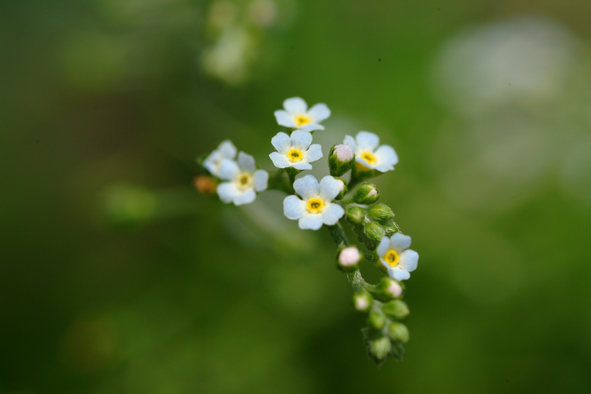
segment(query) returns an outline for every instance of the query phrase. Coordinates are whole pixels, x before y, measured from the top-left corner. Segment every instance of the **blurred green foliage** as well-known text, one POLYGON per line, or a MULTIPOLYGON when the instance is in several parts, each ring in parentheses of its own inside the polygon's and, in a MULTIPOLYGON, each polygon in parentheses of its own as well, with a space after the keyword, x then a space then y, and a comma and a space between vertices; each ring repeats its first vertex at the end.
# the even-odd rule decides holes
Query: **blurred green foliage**
POLYGON ((2 254, 0 269, 0 392, 9 394, 74 393, 312 393, 331 392, 466 393, 587 392, 591 382, 591 297, 589 253, 591 184, 588 48, 591 37, 588 3, 572 0, 557 2, 512 1, 390 2, 318 0, 266 3, 234 2, 233 34, 243 37, 239 67, 216 73, 219 63, 202 60, 223 35, 228 16, 225 4, 212 28, 212 1, 160 0, 0 1, 0 131, 2 254), (407 287, 410 339, 404 362, 390 362, 378 370, 366 357, 361 338, 362 317, 352 311, 350 286, 334 266, 334 249, 327 231, 303 232, 282 216, 281 195, 268 192, 251 206, 238 209, 194 192, 191 181, 198 171, 194 159, 230 137, 238 148, 254 155, 259 165, 270 170, 271 137, 279 131, 272 114, 285 98, 294 96, 328 104, 334 114, 320 138, 324 149, 363 128, 377 133, 397 150, 401 161, 394 172, 377 179, 382 195, 422 258, 407 287), (579 45, 571 77, 552 101, 513 101, 475 119, 449 108, 433 77, 439 54, 456 34, 517 16, 536 15, 564 27, 579 45))

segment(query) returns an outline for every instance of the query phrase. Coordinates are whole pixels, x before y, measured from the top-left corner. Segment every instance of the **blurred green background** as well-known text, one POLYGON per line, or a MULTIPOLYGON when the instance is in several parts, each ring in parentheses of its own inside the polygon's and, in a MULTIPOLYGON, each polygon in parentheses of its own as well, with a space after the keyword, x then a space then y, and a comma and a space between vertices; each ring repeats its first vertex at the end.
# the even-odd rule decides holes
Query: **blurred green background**
MULTIPOLYGON (((591 118, 590 3, 586 1, 497 1, 179 0, 0 1, 0 132, 2 253, 0 268, 0 394, 82 393, 312 393, 335 392, 460 393, 588 392, 591 382, 591 272, 589 240, 591 233, 591 118), (344 276, 334 268, 334 247, 326 230, 304 232, 282 215, 282 196, 275 192, 262 193, 254 204, 239 209, 199 194, 192 188, 196 157, 212 150, 226 137, 257 159, 258 166, 272 170, 270 138, 280 130, 272 114, 287 97, 327 103, 333 114, 315 138, 325 149, 360 130, 371 130, 396 149, 401 160, 394 171, 377 179, 385 203, 389 204, 422 258, 407 285, 411 339, 404 362, 388 361, 380 370, 366 357, 359 330, 365 323, 350 305, 351 290, 344 276)), ((317 173, 328 173, 325 161, 317 173)), ((374 267, 362 267, 371 278, 374 267)))

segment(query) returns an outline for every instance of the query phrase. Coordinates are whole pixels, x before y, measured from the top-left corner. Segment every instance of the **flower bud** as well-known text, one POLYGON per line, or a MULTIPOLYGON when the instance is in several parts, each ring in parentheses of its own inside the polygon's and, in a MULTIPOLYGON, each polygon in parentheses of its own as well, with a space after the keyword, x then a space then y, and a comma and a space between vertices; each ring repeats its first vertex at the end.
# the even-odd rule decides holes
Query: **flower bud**
POLYGON ((408 342, 409 338, 409 332, 407 328, 404 324, 397 322, 393 322, 388 328, 388 334, 391 339, 395 341, 399 341, 403 343, 408 342))
POLYGON ((355 309, 361 312, 367 312, 371 308, 373 301, 373 299, 369 293, 365 292, 359 292, 354 294, 353 298, 353 302, 355 309))
POLYGON ((342 175, 349 171, 352 166, 354 162, 354 154, 351 148, 348 145, 340 144, 332 147, 330 151, 328 161, 329 163, 330 175, 337 177, 342 175))
POLYGON ((213 196, 216 194, 217 187, 217 183, 212 177, 208 176, 198 176, 194 178, 194 185, 198 192, 202 194, 213 196))
POLYGON ((380 311, 375 309, 369 314, 368 321, 369 325, 375 329, 377 330, 381 330, 386 324, 387 319, 385 315, 380 311))
POLYGON ((374 340, 369 342, 368 349, 371 354, 376 360, 380 361, 386 358, 391 348, 391 343, 388 337, 382 336, 374 340))
POLYGON ((368 216, 373 220, 377 221, 381 223, 393 218, 394 214, 390 208, 385 204, 382 203, 371 206, 368 210, 368 216))
POLYGON ((356 246, 351 246, 342 249, 339 254, 337 260, 337 264, 338 268, 344 272, 350 272, 354 271, 358 269, 358 264, 362 258, 362 254, 356 246))
POLYGON ((385 232, 388 237, 390 237, 401 229, 399 227, 392 219, 386 221, 383 225, 385 232))
POLYGON ((376 287, 376 291, 385 297, 384 298, 389 300, 397 298, 402 295, 403 289, 401 285, 396 281, 388 277, 383 277, 376 287))
POLYGON ((346 220, 350 222, 353 226, 360 226, 364 223, 365 217, 365 211, 363 208, 356 206, 350 206, 346 208, 346 220))
POLYGON ((335 197, 335 200, 339 200, 341 199, 347 194, 348 190, 347 184, 343 179, 336 177, 338 178, 334 178, 338 181, 340 186, 340 190, 339 194, 335 197))
POLYGON ((409 313, 408 307, 403 301, 399 300, 393 300, 383 305, 382 309, 385 314, 395 319, 401 320, 407 317, 409 313))
POLYGON ((356 203, 366 205, 372 204, 378 200, 379 196, 379 192, 375 184, 368 183, 364 183, 356 190, 353 197, 353 201, 356 203))
POLYGON ((385 234, 385 232, 383 228, 379 223, 375 222, 364 223, 365 233, 368 238, 376 243, 378 243, 381 241, 385 234))

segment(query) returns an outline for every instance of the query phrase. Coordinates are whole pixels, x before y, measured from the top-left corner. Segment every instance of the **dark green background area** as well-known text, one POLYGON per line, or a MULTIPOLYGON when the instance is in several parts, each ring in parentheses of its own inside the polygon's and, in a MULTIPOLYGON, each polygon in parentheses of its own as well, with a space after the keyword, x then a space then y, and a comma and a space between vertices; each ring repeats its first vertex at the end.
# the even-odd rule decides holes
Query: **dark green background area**
MULTIPOLYGON (((506 201, 505 205, 463 204, 446 191, 445 181, 456 168, 471 167, 471 157, 455 151, 456 137, 471 133, 468 123, 435 99, 432 71, 443 44, 463 29, 529 14, 556 21, 575 34, 586 49, 591 38, 590 3, 583 1, 397 1, 311 0, 293 2, 290 22, 263 30, 247 81, 232 87, 204 73, 198 60, 210 40, 203 27, 209 2, 175 1, 195 14, 145 11, 144 6, 119 20, 105 11, 101 1, 4 1, 0 2, 0 251, 0 394, 85 393, 319 393, 330 392, 479 393, 588 392, 591 382, 590 196, 564 193, 561 160, 552 160, 535 181, 489 191, 506 201), (260 168, 272 170, 270 138, 280 131, 272 114, 286 98, 295 96, 329 105, 333 115, 326 123, 324 150, 360 129, 376 132, 399 153, 397 169, 375 180, 420 257, 418 269, 406 283, 410 337, 404 362, 388 361, 380 370, 366 357, 359 332, 365 321, 350 305, 351 290, 344 276, 334 268, 334 247, 326 229, 304 232, 283 216, 279 192, 264 193, 252 207, 236 208, 197 193, 191 185, 199 171, 194 158, 214 149, 224 139, 230 138, 239 149, 254 155, 260 168)), ((560 151, 562 129, 549 127, 560 151)), ((376 279, 376 270, 367 263, 361 270, 376 279)), ((588 122, 578 129, 582 136, 590 136, 588 122)), ((543 112, 551 115, 560 111, 549 104, 543 112)), ((454 183, 471 191, 470 180, 454 183)))

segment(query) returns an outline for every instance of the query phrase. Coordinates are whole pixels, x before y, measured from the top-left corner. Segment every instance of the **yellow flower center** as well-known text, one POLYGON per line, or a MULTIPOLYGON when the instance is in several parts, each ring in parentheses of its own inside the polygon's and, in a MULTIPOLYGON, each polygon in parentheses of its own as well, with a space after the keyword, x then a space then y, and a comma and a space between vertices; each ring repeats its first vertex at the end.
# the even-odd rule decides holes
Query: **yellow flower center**
POLYGON ((396 267, 398 265, 399 261, 399 256, 397 252, 391 249, 390 249, 382 256, 386 263, 392 267, 396 267))
POLYGON ((295 117, 295 122, 298 128, 311 122, 309 117, 305 115, 299 115, 295 117))
POLYGON ((238 187, 243 190, 251 188, 253 183, 253 178, 251 174, 247 173, 244 173, 240 174, 237 180, 238 187))
MULTIPOLYGON (((377 159, 371 152, 367 151, 357 155, 361 158, 366 161, 369 165, 373 166, 376 163, 377 159)), ((361 172, 371 170, 367 166, 356 161, 355 166, 356 164, 356 169, 361 172)))
POLYGON ((311 213, 320 213, 323 209, 325 205, 324 201, 322 199, 318 198, 310 198, 307 203, 307 210, 311 213))
POLYGON ((292 162, 298 162, 302 160, 303 158, 303 154, 299 149, 293 148, 291 149, 290 149, 287 155, 288 159, 292 162))

